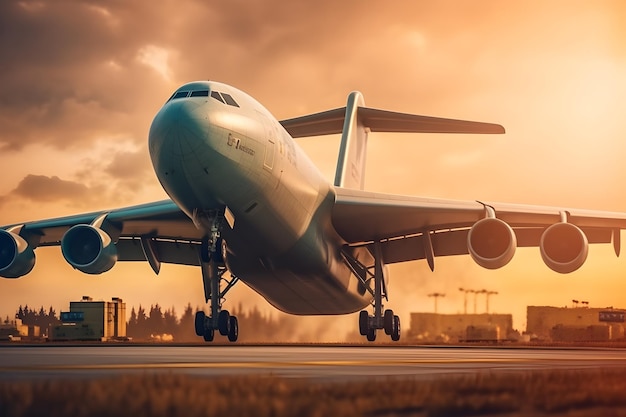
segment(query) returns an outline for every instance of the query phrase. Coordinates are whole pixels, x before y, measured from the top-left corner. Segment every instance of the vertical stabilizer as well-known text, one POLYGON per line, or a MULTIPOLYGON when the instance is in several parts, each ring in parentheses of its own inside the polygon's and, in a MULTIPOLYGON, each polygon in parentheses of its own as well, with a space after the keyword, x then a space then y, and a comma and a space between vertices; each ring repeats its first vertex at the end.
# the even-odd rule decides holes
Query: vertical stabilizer
POLYGON ((363 97, 360 92, 355 91, 349 94, 346 107, 338 160, 334 184, 336 186, 347 188, 360 189, 364 189, 364 183, 368 130, 364 125, 362 120, 359 116, 358 108, 365 106, 363 97))

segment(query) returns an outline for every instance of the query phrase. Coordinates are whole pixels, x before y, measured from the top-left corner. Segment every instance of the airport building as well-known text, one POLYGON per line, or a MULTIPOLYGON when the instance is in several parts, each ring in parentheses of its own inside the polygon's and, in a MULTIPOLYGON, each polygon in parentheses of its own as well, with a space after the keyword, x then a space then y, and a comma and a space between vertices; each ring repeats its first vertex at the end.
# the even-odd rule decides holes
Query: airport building
POLYGON ((575 342, 580 341, 606 341, 624 339, 624 324, 626 313, 625 309, 580 307, 527 306, 527 326, 526 333, 536 340, 575 342))
POLYGON ((31 340, 39 338, 41 334, 39 326, 33 325, 27 325, 23 324, 22 320, 17 318, 14 320, 0 324, 0 341, 10 341, 31 340))
POLYGON ((60 316, 62 324, 54 327, 51 337, 52 340, 62 341, 78 340, 91 341, 101 341, 126 339, 126 306, 122 299, 116 297, 109 301, 95 301, 90 297, 84 296, 81 301, 76 301, 70 302, 70 311, 62 312, 60 316))
POLYGON ((513 331, 511 314, 448 314, 426 313, 411 313, 410 326, 408 337, 412 339, 427 342, 499 341, 510 338, 513 331))

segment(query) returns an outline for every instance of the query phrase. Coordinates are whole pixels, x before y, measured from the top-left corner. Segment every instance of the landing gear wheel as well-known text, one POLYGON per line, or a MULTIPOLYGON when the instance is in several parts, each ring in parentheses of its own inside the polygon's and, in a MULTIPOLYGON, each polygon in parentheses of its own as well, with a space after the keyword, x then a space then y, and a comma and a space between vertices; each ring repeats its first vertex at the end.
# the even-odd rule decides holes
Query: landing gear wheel
POLYGON ((206 342, 210 342, 213 341, 214 337, 214 329, 212 328, 205 328, 204 330, 203 337, 206 342))
POLYGON ((227 310, 223 310, 219 312, 218 319, 218 325, 219 333, 224 336, 230 334, 231 318, 230 314, 227 310))
POLYGON ((366 336, 367 340, 371 342, 376 340, 376 329, 372 328, 368 328, 366 336))
POLYGON ((369 326, 369 315, 367 311, 366 310, 362 310, 359 315, 359 333, 363 336, 367 335, 369 326))
POLYGON ((197 311, 195 315, 195 331, 197 336, 203 336, 205 331, 205 324, 206 316, 204 312, 202 311, 197 311))
POLYGON ((400 325, 400 321, 399 316, 395 315, 393 317, 393 326, 391 334, 391 337, 392 341, 398 341, 400 338, 401 330, 400 325))
POLYGON ((393 310, 387 309, 384 313, 383 319, 384 325, 384 330, 387 335, 391 335, 393 331, 394 322, 394 314, 393 310))
POLYGON ((229 316, 229 323, 228 340, 231 342, 236 342, 238 338, 238 321, 237 317, 233 316, 229 316))

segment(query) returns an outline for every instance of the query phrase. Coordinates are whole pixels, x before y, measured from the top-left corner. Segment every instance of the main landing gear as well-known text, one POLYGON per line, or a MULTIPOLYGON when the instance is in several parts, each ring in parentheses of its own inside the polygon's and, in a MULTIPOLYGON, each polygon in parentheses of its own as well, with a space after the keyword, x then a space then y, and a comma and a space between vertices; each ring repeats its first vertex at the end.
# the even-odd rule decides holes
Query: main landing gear
POLYGON ((387 289, 385 283, 382 256, 382 252, 379 241, 374 243, 374 253, 375 263, 373 276, 369 269, 353 259, 349 260, 350 265, 366 290, 372 293, 374 314, 370 315, 366 310, 362 310, 359 315, 359 331, 361 335, 366 336, 368 341, 375 341, 376 337, 376 331, 380 329, 384 330, 385 334, 389 335, 392 341, 397 341, 400 339, 401 329, 399 316, 395 315, 392 309, 383 310, 383 305, 382 301, 383 297, 388 301, 387 289), (369 283, 372 278, 374 281, 374 291, 371 290, 369 283))
POLYGON ((232 315, 226 310, 221 309, 222 303, 226 294, 239 279, 233 276, 229 281, 222 277, 227 270, 223 263, 222 243, 219 232, 220 218, 216 216, 212 222, 209 236, 203 240, 201 247, 201 267, 206 301, 210 303, 211 315, 207 316, 203 311, 196 312, 195 321, 195 331, 198 336, 202 336, 207 343, 213 341, 216 331, 227 337, 230 342, 236 342, 238 338, 238 322, 237 317, 232 315), (222 281, 227 285, 222 289, 222 281))

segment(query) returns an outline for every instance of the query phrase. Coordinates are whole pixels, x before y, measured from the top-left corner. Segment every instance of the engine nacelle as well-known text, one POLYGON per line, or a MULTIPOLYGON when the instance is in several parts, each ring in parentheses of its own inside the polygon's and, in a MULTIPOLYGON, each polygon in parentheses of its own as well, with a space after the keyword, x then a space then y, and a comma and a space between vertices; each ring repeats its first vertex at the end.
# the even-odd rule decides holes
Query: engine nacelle
POLYGON ((34 251, 22 237, 14 233, 4 230, 0 230, 0 277, 9 278, 18 278, 29 273, 33 269, 35 262, 35 256, 34 251))
POLYGON ((542 258, 546 265, 553 270, 562 274, 573 272, 582 266, 586 259, 588 254, 588 239, 582 230, 575 225, 568 223, 562 222, 551 225, 543 232, 540 242, 540 250, 542 258))
POLYGON ((70 265, 84 273, 91 274, 100 274, 109 270, 113 267, 117 260, 117 249, 110 236, 101 229, 90 225, 80 224, 72 227, 65 233, 61 241, 61 249, 64 257, 70 265))
POLYGON ((474 261, 479 265, 488 269, 496 269, 505 266, 514 256, 517 245, 517 238, 512 228, 505 222, 499 219, 491 217, 487 217, 476 222, 471 228, 468 234, 467 242, 469 253, 474 261))

